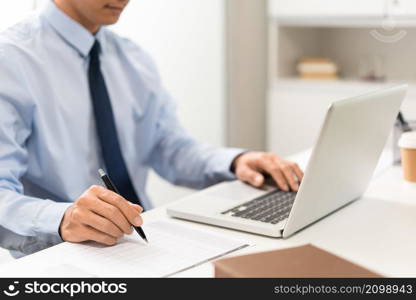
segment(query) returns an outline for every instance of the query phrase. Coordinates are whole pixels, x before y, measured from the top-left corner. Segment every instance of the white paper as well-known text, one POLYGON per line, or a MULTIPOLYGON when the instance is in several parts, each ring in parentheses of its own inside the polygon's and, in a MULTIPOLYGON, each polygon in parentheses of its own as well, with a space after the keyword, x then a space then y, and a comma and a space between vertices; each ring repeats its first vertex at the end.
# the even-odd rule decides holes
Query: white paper
POLYGON ((46 277, 59 278, 63 277, 68 278, 81 278, 96 277, 96 276, 83 270, 67 264, 61 264, 57 265, 54 265, 47 268, 43 270, 38 274, 36 274, 36 277, 46 277))
POLYGON ((143 228, 149 241, 147 245, 136 232, 121 239, 117 245, 110 247, 102 246, 94 243, 82 244, 70 244, 63 256, 65 263, 100 277, 165 277, 242 248, 249 246, 240 241, 216 234, 192 228, 185 225, 180 225, 170 221, 159 221, 147 224, 143 228))

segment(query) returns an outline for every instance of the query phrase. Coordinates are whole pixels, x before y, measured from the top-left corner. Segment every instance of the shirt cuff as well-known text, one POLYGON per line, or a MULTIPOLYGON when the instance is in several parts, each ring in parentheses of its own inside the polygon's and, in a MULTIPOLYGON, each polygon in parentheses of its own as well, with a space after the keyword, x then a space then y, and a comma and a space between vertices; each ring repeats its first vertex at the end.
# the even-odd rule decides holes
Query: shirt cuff
POLYGON ((221 165, 223 169, 219 171, 225 176, 224 180, 235 180, 236 178, 235 174, 231 171, 231 167, 233 162, 234 162, 234 159, 240 155, 245 153, 249 151, 245 149, 235 148, 226 148, 223 150, 224 152, 221 156, 220 161, 217 162, 220 167, 221 165))
POLYGON ((57 202, 49 200, 44 200, 45 202, 39 211, 35 219, 35 232, 40 235, 52 235, 56 240, 61 242, 62 239, 59 233, 59 228, 63 217, 66 210, 74 203, 68 202, 57 202))

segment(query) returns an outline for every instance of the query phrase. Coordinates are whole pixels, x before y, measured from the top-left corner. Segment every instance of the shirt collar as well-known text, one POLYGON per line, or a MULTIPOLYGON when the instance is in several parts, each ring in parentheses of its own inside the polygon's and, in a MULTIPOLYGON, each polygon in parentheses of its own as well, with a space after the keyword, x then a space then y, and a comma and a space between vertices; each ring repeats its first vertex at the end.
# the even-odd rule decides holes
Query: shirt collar
POLYGON ((46 19, 62 38, 79 52, 82 56, 87 57, 93 45, 96 37, 100 43, 101 49, 104 49, 104 45, 105 41, 103 32, 105 28, 101 27, 95 36, 80 24, 71 18, 58 8, 54 2, 50 0, 45 6, 41 14, 46 18, 46 19))

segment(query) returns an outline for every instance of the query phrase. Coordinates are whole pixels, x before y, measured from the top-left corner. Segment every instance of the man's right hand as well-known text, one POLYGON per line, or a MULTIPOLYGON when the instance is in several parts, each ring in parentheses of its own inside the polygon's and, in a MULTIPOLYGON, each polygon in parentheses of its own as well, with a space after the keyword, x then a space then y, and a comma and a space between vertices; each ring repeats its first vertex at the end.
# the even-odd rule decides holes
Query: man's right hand
POLYGON ((101 186, 91 186, 88 190, 83 193, 66 211, 60 225, 60 235, 64 241, 73 242, 93 241, 107 245, 114 245, 121 236, 132 233, 132 225, 137 226, 141 226, 143 222, 140 214, 143 209, 138 205, 129 202, 119 195, 101 186))

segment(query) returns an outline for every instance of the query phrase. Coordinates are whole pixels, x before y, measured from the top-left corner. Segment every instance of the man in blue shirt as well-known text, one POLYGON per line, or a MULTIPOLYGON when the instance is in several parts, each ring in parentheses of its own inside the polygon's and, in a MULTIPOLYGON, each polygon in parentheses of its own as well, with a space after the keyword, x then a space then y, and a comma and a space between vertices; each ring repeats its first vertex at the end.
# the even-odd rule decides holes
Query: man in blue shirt
POLYGON ((141 209, 151 209, 151 204, 145 192, 148 169, 152 168, 164 178, 175 184, 196 188, 202 188, 226 180, 239 179, 260 187, 264 180, 263 173, 269 173, 283 190, 297 189, 303 174, 296 164, 284 160, 274 154, 244 151, 240 149, 216 148, 197 142, 184 131, 177 120, 174 101, 163 87, 153 60, 140 47, 108 30, 103 25, 115 24, 129 0, 56 0, 48 3, 42 11, 29 17, 2 33, 0 39, 0 245, 11 250, 15 256, 31 253, 63 241, 78 242, 90 240, 109 245, 114 244, 121 236, 132 232, 132 225, 142 225, 141 209), (105 168, 119 189, 122 197, 102 187, 96 171, 101 167, 105 168))

